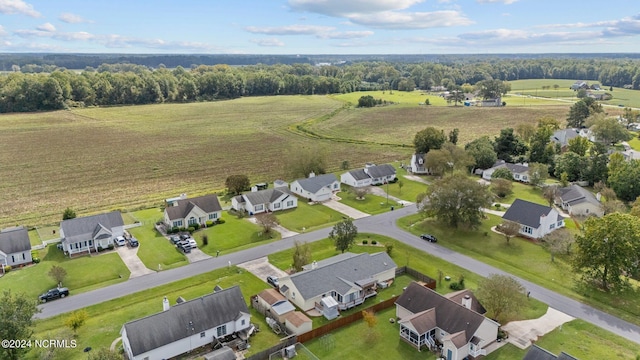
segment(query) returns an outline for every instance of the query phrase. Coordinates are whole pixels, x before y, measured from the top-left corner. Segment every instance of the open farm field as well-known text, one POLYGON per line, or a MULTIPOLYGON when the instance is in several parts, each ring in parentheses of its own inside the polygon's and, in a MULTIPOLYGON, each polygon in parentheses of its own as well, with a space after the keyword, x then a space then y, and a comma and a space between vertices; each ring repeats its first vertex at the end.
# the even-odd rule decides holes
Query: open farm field
POLYGON ((521 123, 534 123, 541 117, 550 116, 562 121, 566 118, 570 104, 549 106, 488 108, 459 106, 437 107, 431 106, 409 107, 392 106, 373 108, 347 108, 328 120, 313 123, 310 128, 313 132, 321 134, 331 138, 345 138, 378 143, 404 144, 410 153, 412 147, 415 134, 426 127, 431 126, 442 129, 447 133, 454 128, 460 128, 459 143, 464 144, 482 135, 497 136, 502 128, 509 127, 515 127, 521 123))
POLYGON ((360 97, 370 95, 376 99, 380 99, 391 102, 404 106, 418 107, 420 103, 424 103, 427 98, 432 106, 444 106, 448 105, 445 99, 439 96, 437 92, 414 91, 410 92, 404 91, 360 91, 349 93, 330 96, 336 99, 348 102, 356 107, 360 98, 360 97))
MULTIPOLYGON (((276 96, 270 97, 255 97, 217 102, 77 109, 78 110, 22 114, 0 115, 0 198, 4 205, 0 211, 0 226, 20 224, 32 226, 59 222, 65 207, 72 207, 79 216, 118 208, 132 210, 143 207, 160 205, 164 198, 183 193, 193 196, 222 190, 227 176, 231 174, 247 174, 253 182, 287 178, 284 165, 286 154, 315 141, 286 131, 289 125, 328 114, 344 104, 325 96, 276 96)), ((329 170, 337 170, 343 160, 358 164, 368 161, 383 162, 405 158, 407 151, 374 146, 337 143, 327 147, 329 170)))

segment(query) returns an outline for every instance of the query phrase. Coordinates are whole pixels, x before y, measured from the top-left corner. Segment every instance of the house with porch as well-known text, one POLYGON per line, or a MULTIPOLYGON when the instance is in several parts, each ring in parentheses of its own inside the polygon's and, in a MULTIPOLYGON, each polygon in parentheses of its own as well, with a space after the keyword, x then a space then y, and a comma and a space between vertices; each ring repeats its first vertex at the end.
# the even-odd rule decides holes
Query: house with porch
POLYGON ((169 301, 165 298, 163 302, 163 311, 146 317, 128 322, 121 327, 122 343, 127 358, 133 360, 158 360, 172 358, 203 346, 225 341, 234 336, 246 342, 251 330, 250 313, 240 289, 237 285, 195 299, 170 306, 169 301))
POLYGON ((490 168, 483 171, 482 176, 483 180, 491 181, 494 172, 501 168, 507 168, 512 174, 514 180, 526 183, 530 182, 528 171, 528 164, 518 164, 508 163, 503 160, 499 160, 490 168))
POLYGON ((330 200, 332 195, 340 191, 340 183, 334 174, 330 174, 316 175, 312 172, 307 179, 298 179, 292 182, 289 187, 291 192, 303 198, 307 199, 311 202, 320 202, 330 200))
POLYGON ((164 211, 164 224, 169 229, 176 227, 180 228, 184 227, 186 228, 195 224, 202 226, 206 226, 206 221, 216 221, 221 218, 222 208, 216 194, 212 194, 193 198, 179 198, 166 207, 164 211))
POLYGON ((501 218, 518 223, 521 227, 519 233, 520 235, 531 238, 538 239, 557 229, 565 226, 564 219, 554 208, 519 199, 516 199, 501 218))
POLYGON ((265 212, 271 212, 289 209, 297 207, 297 197, 286 187, 278 187, 269 189, 254 191, 239 195, 232 198, 232 209, 239 211, 245 211, 251 215, 253 215, 265 212))
POLYGON ((342 183, 355 187, 363 187, 371 185, 380 185, 396 180, 396 170, 392 165, 388 164, 379 165, 371 164, 366 164, 364 168, 349 171, 340 175, 341 184, 342 183))
POLYGON ((0 267, 5 266, 9 266, 14 267, 32 263, 31 246, 27 229, 22 226, 17 226, 0 230, 0 267))
POLYGON ((65 220, 61 221, 60 228, 61 243, 64 252, 71 256, 96 252, 109 247, 113 242, 115 238, 124 235, 124 223, 120 211, 112 211, 112 212, 89 216, 65 220))
POLYGON ((426 153, 414 153, 411 158, 408 168, 412 174, 431 174, 430 170, 425 166, 426 162, 426 153))
POLYGON ((600 217, 604 216, 604 210, 601 203, 596 196, 589 191, 578 185, 572 184, 570 186, 558 189, 558 195, 556 199, 556 204, 560 206, 571 215, 584 216, 595 216, 600 217))
POLYGON ((330 297, 337 302, 339 310, 346 310, 362 303, 368 298, 377 295, 376 291, 379 286, 384 287, 395 279, 395 273, 397 266, 385 251, 373 254, 365 253, 357 254, 345 253, 317 262, 312 263, 306 270, 284 277, 279 278, 280 292, 291 302, 304 311, 316 309, 322 313, 321 302, 323 298, 330 297))
POLYGON ((487 354, 486 347, 497 340, 499 324, 472 309, 472 301, 469 295, 463 296, 461 302, 456 301, 439 294, 433 290, 416 282, 411 282, 396 301, 396 314, 400 328, 400 338, 420 350, 421 348, 438 349, 441 345, 441 356, 448 360, 461 360, 467 358, 473 358, 487 354))

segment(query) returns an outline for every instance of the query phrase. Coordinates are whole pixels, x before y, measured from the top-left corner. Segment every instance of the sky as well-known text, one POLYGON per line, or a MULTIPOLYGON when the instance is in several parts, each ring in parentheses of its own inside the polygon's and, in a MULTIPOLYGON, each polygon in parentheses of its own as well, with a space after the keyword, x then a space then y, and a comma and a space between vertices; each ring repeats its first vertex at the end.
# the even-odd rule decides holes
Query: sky
POLYGON ((0 0, 0 53, 40 52, 63 53, 208 54, 482 54, 505 53, 640 53, 640 1, 636 0, 324 0, 126 0, 0 0))

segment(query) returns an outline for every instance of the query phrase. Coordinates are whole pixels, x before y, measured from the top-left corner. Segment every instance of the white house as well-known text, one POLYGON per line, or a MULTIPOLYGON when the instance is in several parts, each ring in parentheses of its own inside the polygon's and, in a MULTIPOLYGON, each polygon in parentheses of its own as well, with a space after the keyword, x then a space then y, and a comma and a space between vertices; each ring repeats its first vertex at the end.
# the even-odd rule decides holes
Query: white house
POLYGON ((0 267, 5 266, 11 266, 13 267, 31 263, 32 262, 31 247, 27 229, 21 226, 2 229, 0 232, 0 267))
POLYGON ((212 194, 193 198, 178 198, 165 208, 164 213, 164 223, 168 228, 179 227, 188 227, 197 224, 205 226, 207 221, 216 221, 221 218, 221 213, 222 209, 216 194, 212 194))
POLYGON ((297 207, 297 198, 287 187, 278 187, 280 188, 275 188, 249 192, 232 198, 232 208, 239 211, 245 211, 252 215, 261 213, 267 211, 271 212, 276 211, 289 209, 297 207))
POLYGON ((113 241, 117 237, 124 235, 124 223, 120 211, 113 211, 113 212, 78 218, 63 220, 60 225, 60 235, 62 239, 61 243, 65 252, 71 256, 84 253, 96 252, 102 249, 106 249, 113 241))
POLYGON ((399 320, 401 338, 418 349, 425 347, 431 349, 437 349, 437 342, 442 344, 441 355, 448 360, 461 360, 470 356, 475 357, 487 354, 486 347, 497 340, 499 324, 492 320, 473 310, 472 297, 468 295, 464 296, 460 302, 441 295, 425 286, 412 282, 396 300, 396 315, 399 320))
POLYGON ((578 185, 573 184, 567 187, 558 189, 558 195, 556 202, 561 206, 563 210, 567 211, 570 215, 593 216, 601 217, 604 215, 604 211, 600 202, 595 195, 578 185))
POLYGON ((538 239, 555 230, 565 226, 564 219, 554 208, 519 199, 516 199, 501 218, 515 222, 521 225, 520 234, 527 237, 538 239))
POLYGON ((249 310, 238 285, 188 301, 169 306, 168 300, 163 300, 163 311, 150 316, 125 323, 121 330, 124 351, 128 359, 135 360, 158 360, 172 358, 202 346, 209 345, 215 342, 223 340, 227 336, 236 335, 245 341, 251 327, 249 310))
POLYGON ((409 167, 410 172, 414 174, 430 174, 430 173, 429 169, 425 167, 426 154, 424 153, 414 153, 411 158, 410 162, 409 167))
POLYGON ((381 165, 367 164, 364 168, 353 170, 342 174, 340 178, 342 183, 355 187, 363 187, 371 185, 376 185, 385 184, 396 179, 396 170, 392 165, 386 164, 381 165))
POLYGON ((527 164, 516 164, 508 163, 503 160, 499 160, 490 168, 483 171, 482 178, 488 181, 492 180, 492 176, 495 171, 501 168, 506 168, 511 171, 514 180, 526 183, 530 182, 528 171, 529 169, 527 164))
POLYGON ((376 288, 378 283, 385 283, 389 280, 394 279, 397 266, 385 251, 373 254, 363 253, 359 254, 345 253, 312 264, 305 270, 279 279, 280 291, 287 299, 304 311, 310 310, 319 306, 321 300, 326 297, 331 297, 337 301, 340 310, 348 309, 360 304, 367 298, 376 295, 376 288))
POLYGON ((290 191, 299 196, 314 202, 318 202, 330 200, 332 195, 340 191, 340 183, 334 174, 325 174, 316 176, 313 172, 308 178, 295 180, 290 185, 290 191))

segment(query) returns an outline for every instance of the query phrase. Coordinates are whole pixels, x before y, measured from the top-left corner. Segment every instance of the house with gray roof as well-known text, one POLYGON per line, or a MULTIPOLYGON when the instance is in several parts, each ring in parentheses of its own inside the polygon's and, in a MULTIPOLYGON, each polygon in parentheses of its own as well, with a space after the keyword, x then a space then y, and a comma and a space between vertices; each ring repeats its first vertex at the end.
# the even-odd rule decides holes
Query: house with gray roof
POLYGON ((27 229, 21 226, 2 229, 0 232, 0 266, 11 266, 13 267, 31 263, 32 262, 31 247, 27 229))
POLYGON ((413 174, 431 174, 430 170, 426 166, 426 153, 414 153, 411 158, 410 162, 408 166, 409 171, 413 174))
POLYGON ((63 220, 60 225, 60 230, 61 242, 63 249, 69 256, 73 256, 83 254, 87 254, 105 249, 111 245, 116 237, 124 236, 124 223, 120 211, 112 211, 112 212, 78 218, 63 220))
POLYGON ((379 185, 388 183, 396 179, 396 170, 392 165, 388 164, 379 165, 371 164, 366 164, 365 168, 358 169, 349 171, 340 175, 341 184, 342 183, 355 187, 363 187, 371 185, 379 185))
POLYGON ((195 224, 202 226, 206 226, 206 221, 216 221, 221 218, 222 208, 216 194, 202 196, 193 198, 177 199, 165 208, 164 213, 164 223, 166 227, 171 228, 176 227, 180 228, 183 227, 187 228, 195 224))
POLYGON ((578 359, 564 352, 562 352, 557 356, 545 349, 540 347, 537 345, 533 344, 525 355, 523 360, 578 360, 578 359))
POLYGON ((295 180, 288 186, 293 193, 310 201, 311 202, 320 202, 330 200, 332 195, 340 191, 340 183, 334 174, 330 174, 316 175, 312 172, 308 178, 295 180))
POLYGON ((470 301, 459 302, 439 294, 433 290, 416 282, 411 282, 396 301, 396 315, 399 320, 401 339, 414 346, 419 350, 424 347, 434 350, 438 348, 437 343, 442 344, 441 355, 447 359, 461 359, 469 357, 476 357, 487 354, 486 347, 497 340, 499 324, 492 320, 473 310, 470 301))
POLYGON ((557 229, 565 226, 564 219, 554 208, 519 199, 516 199, 501 218, 521 224, 520 235, 531 238, 538 239, 557 229))
POLYGON ((279 188, 274 188, 250 192, 236 196, 232 200, 232 208, 238 211, 245 211, 251 215, 262 213, 268 211, 270 212, 289 209, 297 207, 297 197, 286 187, 277 187, 279 188))
POLYGON ((290 301, 305 312, 320 306, 321 300, 326 297, 331 297, 337 301, 340 310, 348 309, 360 304, 367 298, 376 295, 377 284, 386 284, 390 280, 395 279, 395 271, 397 266, 386 252, 371 254, 367 253, 342 255, 340 261, 332 262, 316 263, 308 270, 304 270, 286 277, 279 278, 280 292, 290 301))
POLYGON ((498 169, 503 168, 507 168, 512 174, 514 180, 526 183, 530 182, 528 171, 529 171, 528 164, 516 164, 508 163, 503 160, 499 160, 490 168, 483 171, 482 178, 488 181, 491 181, 493 173, 498 169))
POLYGON ((561 129, 557 130, 550 136, 550 140, 555 143, 559 144, 562 151, 563 152, 567 151, 569 143, 569 140, 580 136, 578 130, 574 128, 569 128, 567 129, 561 129))
POLYGON ((200 347, 221 341, 228 336, 236 334, 245 341, 250 327, 250 313, 240 289, 237 285, 195 299, 170 306, 166 297, 163 306, 163 311, 146 317, 125 323, 120 332, 122 336, 124 351, 130 360, 156 360, 172 358, 200 347))
POLYGON ((604 215, 604 211, 600 202, 594 194, 580 186, 575 184, 566 187, 558 189, 558 195, 555 202, 571 215, 584 216, 594 216, 601 217, 604 215))

